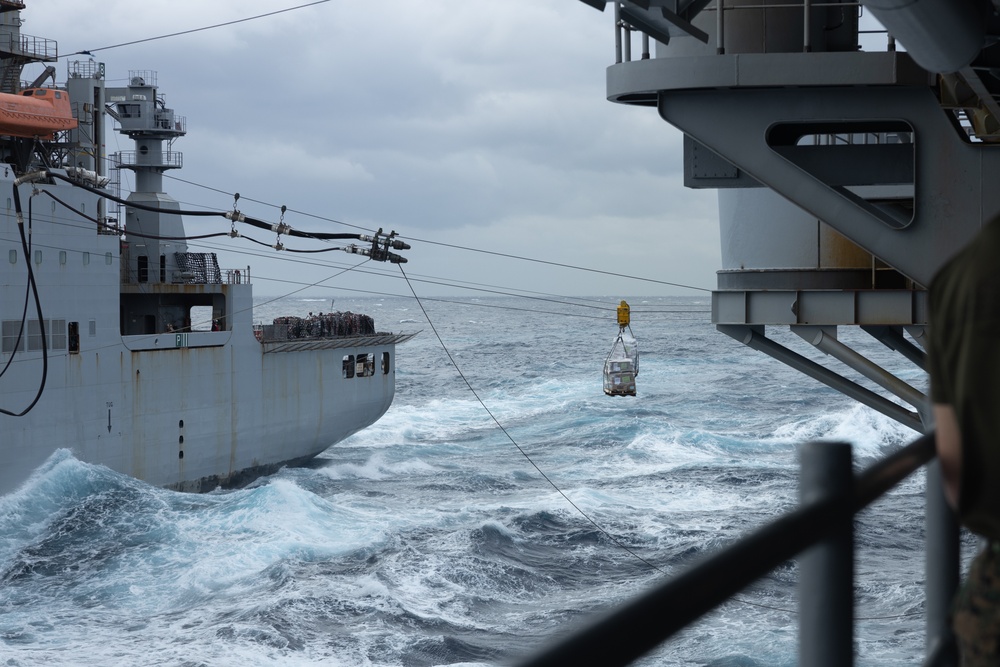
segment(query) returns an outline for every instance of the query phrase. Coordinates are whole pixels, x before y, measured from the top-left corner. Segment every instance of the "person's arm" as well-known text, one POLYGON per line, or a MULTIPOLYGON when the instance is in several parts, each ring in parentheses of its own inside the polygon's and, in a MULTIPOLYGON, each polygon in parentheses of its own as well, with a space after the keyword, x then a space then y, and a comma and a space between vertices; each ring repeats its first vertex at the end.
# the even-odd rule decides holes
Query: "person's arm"
POLYGON ((933 410, 935 419, 936 439, 936 447, 943 479, 945 496, 952 508, 957 510, 960 490, 961 469, 962 463, 961 436, 956 414, 954 409, 951 405, 940 403, 933 403, 933 410))

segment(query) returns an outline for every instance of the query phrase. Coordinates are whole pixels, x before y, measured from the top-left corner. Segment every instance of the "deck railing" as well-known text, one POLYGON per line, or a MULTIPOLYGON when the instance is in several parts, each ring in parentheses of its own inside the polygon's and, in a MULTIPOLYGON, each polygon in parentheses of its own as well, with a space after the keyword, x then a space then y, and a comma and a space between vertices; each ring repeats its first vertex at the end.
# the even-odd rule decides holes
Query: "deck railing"
POLYGON ((925 667, 957 665, 954 644, 947 622, 947 610, 958 582, 959 541, 957 524, 944 503, 932 434, 923 436, 855 476, 852 471, 849 443, 808 443, 801 448, 802 469, 800 507, 629 602, 593 624, 521 663, 522 667, 555 667, 565 665, 628 665, 789 559, 799 556, 799 665, 806 667, 846 667, 853 665, 853 516, 923 466, 932 463, 927 476, 926 593, 927 638, 925 667))
MULTIPOLYGON (((808 52, 813 49, 810 42, 812 14, 813 10, 820 10, 830 7, 846 11, 852 9, 858 12, 863 10, 862 2, 854 2, 806 0, 799 2, 774 2, 755 4, 739 4, 729 0, 716 0, 709 6, 703 7, 700 11, 716 13, 714 40, 717 54, 721 55, 726 53, 725 43, 726 15, 732 12, 763 12, 767 10, 786 10, 792 12, 802 12, 802 52, 808 52)), ((649 34, 639 26, 632 25, 629 21, 627 14, 622 12, 621 2, 614 2, 616 63, 628 62, 632 61, 632 47, 631 32, 639 32, 642 38, 640 58, 644 60, 650 57, 649 34)), ((896 51, 895 38, 884 29, 859 30, 857 35, 885 35, 885 51, 896 51)), ((865 51, 874 48, 875 44, 866 44, 865 51)))

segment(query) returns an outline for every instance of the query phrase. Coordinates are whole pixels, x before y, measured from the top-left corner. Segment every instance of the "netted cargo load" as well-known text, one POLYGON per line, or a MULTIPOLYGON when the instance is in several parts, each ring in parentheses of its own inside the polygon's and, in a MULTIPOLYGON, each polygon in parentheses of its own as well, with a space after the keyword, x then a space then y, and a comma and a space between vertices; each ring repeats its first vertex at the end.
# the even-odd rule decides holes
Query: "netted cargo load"
POLYGON ((630 309, 627 303, 623 299, 617 310, 619 333, 614 342, 611 351, 605 361, 604 372, 604 391, 607 395, 618 396, 636 396, 636 377, 638 373, 638 344, 631 332, 630 323, 630 309))
POLYGON ((195 284, 218 284, 222 282, 221 273, 215 253, 187 253, 175 252, 174 256, 177 264, 179 282, 195 284))
POLYGON ((291 316, 278 317, 273 320, 273 333, 274 339, 281 340, 353 336, 360 335, 374 335, 376 332, 373 319, 370 315, 348 312, 321 313, 304 318, 291 316))
POLYGON ((634 337, 620 334, 614 343, 611 352, 606 359, 604 370, 604 392, 609 395, 636 396, 636 383, 635 378, 638 372, 638 352, 634 337))

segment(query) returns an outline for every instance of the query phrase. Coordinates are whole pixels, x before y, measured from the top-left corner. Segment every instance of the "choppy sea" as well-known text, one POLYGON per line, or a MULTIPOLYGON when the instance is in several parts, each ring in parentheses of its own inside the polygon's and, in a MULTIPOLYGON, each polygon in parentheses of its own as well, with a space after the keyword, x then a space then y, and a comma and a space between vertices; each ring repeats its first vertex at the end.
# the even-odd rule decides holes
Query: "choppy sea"
MULTIPOLYGON (((336 299, 336 309, 373 314, 378 330, 422 332, 397 350, 396 401, 380 422, 329 449, 309 467, 284 469, 243 489, 194 495, 166 491, 73 458, 70 448, 55 455, 18 491, 0 498, 0 665, 283 665, 507 665, 796 505, 799 443, 817 438, 851 441, 860 468, 918 435, 715 331, 705 298, 629 298, 640 357, 637 397, 606 397, 602 390, 601 367, 617 333, 614 297, 581 300, 501 297, 425 300, 422 304, 464 377, 452 364, 416 301, 400 298, 336 299)), ((921 473, 858 517, 857 665, 918 665, 923 652, 923 487, 921 473)), ((795 564, 788 563, 642 660, 641 665, 793 665, 796 661, 795 564)), ((921 389, 926 383, 922 372, 857 331, 842 330, 841 339, 863 350, 921 389)), ((259 305, 256 320, 332 309, 329 300, 287 298, 259 305)), ((768 332, 809 357, 820 358, 791 333, 768 332)))

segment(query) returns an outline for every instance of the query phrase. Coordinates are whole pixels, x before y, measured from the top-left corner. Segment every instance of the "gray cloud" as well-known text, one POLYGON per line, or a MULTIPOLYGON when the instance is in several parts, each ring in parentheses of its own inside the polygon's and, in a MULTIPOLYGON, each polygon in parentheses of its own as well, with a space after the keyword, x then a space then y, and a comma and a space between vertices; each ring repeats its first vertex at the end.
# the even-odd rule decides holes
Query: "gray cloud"
MULTIPOLYGON (((188 134, 173 146, 185 154, 185 169, 167 175, 244 195, 239 206, 248 213, 276 221, 277 209, 250 203, 251 198, 368 228, 394 229, 406 236, 596 268, 629 267, 622 273, 711 288, 720 261, 714 193, 682 188, 680 135, 648 109, 624 108, 605 101, 604 70, 612 61, 612 18, 573 0, 388 1, 375 4, 333 2, 222 28, 96 52, 112 80, 124 80, 129 69, 154 69, 168 105, 188 118, 188 134)), ((95 4, 54 0, 27 4, 25 32, 59 40, 61 53, 102 47, 273 11, 282 7, 256 0, 237 4, 155 0, 95 4)), ((407 272, 566 294, 623 294, 690 293, 662 286, 484 256, 415 242, 407 272)), ((252 265, 258 278, 291 274, 311 284, 356 259, 339 253, 309 258, 260 257, 219 250, 229 266, 252 265)), ((232 198, 168 179, 167 187, 178 200, 219 208, 231 207, 232 198)), ((343 277, 331 284, 402 292, 399 280, 343 277)), ((285 220, 302 229, 340 230, 332 223, 289 213, 285 220)), ((292 287, 261 281, 257 293, 278 294, 292 287)), ((109 151, 131 148, 125 138, 109 139, 109 151)), ((426 286, 428 293, 453 292, 441 286, 426 286)), ((228 241, 225 246, 243 251, 247 246, 228 241)))

